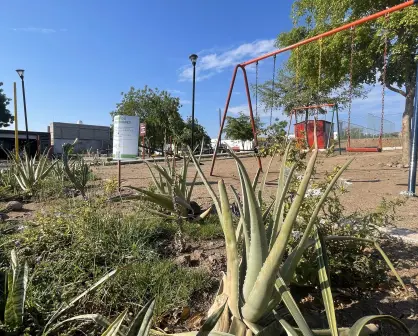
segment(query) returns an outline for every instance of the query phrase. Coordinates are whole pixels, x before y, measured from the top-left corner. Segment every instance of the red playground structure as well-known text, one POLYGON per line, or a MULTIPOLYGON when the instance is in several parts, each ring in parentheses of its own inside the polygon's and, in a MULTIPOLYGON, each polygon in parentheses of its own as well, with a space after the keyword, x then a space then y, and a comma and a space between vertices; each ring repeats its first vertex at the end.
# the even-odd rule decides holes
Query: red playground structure
MULTIPOLYGON (((300 46, 317 41, 321 44, 322 39, 345 30, 352 30, 352 44, 351 60, 354 56, 354 27, 375 19, 386 16, 390 13, 396 12, 402 9, 416 4, 418 0, 410 0, 405 2, 378 12, 328 31, 306 39, 292 45, 286 47, 266 54, 236 65, 234 69, 230 86, 226 101, 225 107, 216 145, 213 155, 210 173, 212 177, 218 148, 221 142, 221 137, 227 114, 238 71, 240 68, 244 78, 245 93, 247 97, 249 113, 254 137, 254 143, 257 147, 257 131, 253 113, 253 108, 251 98, 250 87, 248 81, 246 67, 253 64, 256 65, 256 70, 257 68, 258 62, 268 58, 273 57, 274 65, 273 69, 275 73, 275 57, 280 54, 294 49, 297 50, 300 46)), ((352 147, 350 142, 351 138, 349 134, 347 151, 380 151, 381 147, 381 141, 379 138, 379 146, 372 148, 356 148, 352 147)), ((257 156, 258 164, 259 168, 262 169, 261 161, 259 156, 257 156)), ((385 50, 385 66, 387 62, 387 56, 385 50)), ((272 85, 272 89, 274 89, 274 79, 273 77, 272 85)), ((382 103, 382 112, 384 107, 382 103)), ((352 70, 350 76, 352 78, 352 70)), ((353 91, 351 87, 349 91, 353 91)), ((382 90, 384 92, 384 86, 382 90)))
POLYGON ((332 123, 324 120, 308 120, 307 124, 303 121, 295 124, 295 138, 300 141, 304 141, 307 134, 307 139, 309 148, 312 148, 314 145, 314 137, 315 121, 316 123, 316 130, 318 149, 324 149, 328 148, 331 139, 329 139, 330 135, 333 136, 332 123))

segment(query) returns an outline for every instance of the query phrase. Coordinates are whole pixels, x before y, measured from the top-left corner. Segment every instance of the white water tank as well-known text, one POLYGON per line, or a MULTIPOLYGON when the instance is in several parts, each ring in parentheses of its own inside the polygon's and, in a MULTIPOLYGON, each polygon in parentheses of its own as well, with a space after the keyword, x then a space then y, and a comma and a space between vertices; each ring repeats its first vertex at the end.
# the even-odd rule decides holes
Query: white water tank
POLYGON ((84 123, 80 120, 79 120, 75 123, 79 125, 82 124, 84 123))

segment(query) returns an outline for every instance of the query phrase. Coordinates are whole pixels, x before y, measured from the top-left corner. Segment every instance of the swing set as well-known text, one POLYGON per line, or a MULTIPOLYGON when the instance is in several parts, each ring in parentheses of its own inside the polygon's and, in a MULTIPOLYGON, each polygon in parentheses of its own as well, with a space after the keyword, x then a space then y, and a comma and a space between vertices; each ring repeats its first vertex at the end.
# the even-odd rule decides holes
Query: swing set
MULTIPOLYGON (((350 152, 379 152, 382 148, 384 105, 384 99, 385 89, 382 85, 382 113, 380 133, 378 146, 374 147, 352 147, 350 132, 352 100, 353 96, 353 67, 355 47, 355 43, 354 28, 357 26, 384 16, 388 19, 388 14, 398 11, 418 3, 418 0, 410 0, 368 16, 323 33, 301 41, 281 49, 265 54, 261 56, 236 65, 234 69, 230 86, 227 97, 223 116, 215 149, 213 154, 210 174, 212 177, 217 154, 221 141, 221 137, 234 87, 238 69, 242 70, 249 111, 254 140, 254 145, 258 147, 257 135, 257 131, 255 123, 247 74, 246 67, 252 64, 256 64, 256 71, 258 74, 258 62, 274 56, 274 68, 272 86, 274 92, 274 80, 276 61, 276 55, 298 48, 303 45, 316 41, 320 41, 324 38, 333 35, 342 31, 351 30, 352 34, 351 45, 350 68, 350 97, 348 119, 348 138, 346 150, 350 152)), ((384 69, 383 74, 383 84, 385 83, 385 79, 387 66, 387 47, 388 41, 387 34, 385 34, 384 69)), ((257 87, 256 90, 256 110, 258 118, 258 106, 257 87)), ((261 159, 257 155, 258 165, 261 170, 262 168, 261 159)), ((272 103, 270 115, 270 124, 272 121, 272 113, 273 105, 272 103)), ((258 86, 258 78, 256 83, 258 86)))

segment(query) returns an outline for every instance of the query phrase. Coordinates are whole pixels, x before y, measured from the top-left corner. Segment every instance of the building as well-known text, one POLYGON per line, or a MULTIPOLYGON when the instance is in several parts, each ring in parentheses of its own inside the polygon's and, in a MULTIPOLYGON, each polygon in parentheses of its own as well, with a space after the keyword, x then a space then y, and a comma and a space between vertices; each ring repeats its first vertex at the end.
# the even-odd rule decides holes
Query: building
POLYGON ((49 127, 49 131, 51 135, 51 144, 53 147, 53 152, 56 154, 62 154, 62 145, 66 143, 73 143, 75 139, 79 139, 74 150, 77 153, 81 153, 89 151, 95 152, 99 151, 101 152, 111 150, 111 134, 110 127, 106 126, 86 125, 80 122, 76 123, 70 123, 52 122, 49 127))
MULTIPOLYGON (((51 145, 50 134, 47 132, 42 132, 28 131, 29 141, 29 149, 31 156, 35 155, 38 150, 42 153, 46 151, 51 145)), ((15 131, 13 130, 0 129, 0 148, 5 149, 0 151, 0 159, 6 159, 7 157, 6 151, 15 152, 15 131)), ((24 150, 26 142, 26 131, 18 131, 19 147, 19 151, 21 152, 24 150)))

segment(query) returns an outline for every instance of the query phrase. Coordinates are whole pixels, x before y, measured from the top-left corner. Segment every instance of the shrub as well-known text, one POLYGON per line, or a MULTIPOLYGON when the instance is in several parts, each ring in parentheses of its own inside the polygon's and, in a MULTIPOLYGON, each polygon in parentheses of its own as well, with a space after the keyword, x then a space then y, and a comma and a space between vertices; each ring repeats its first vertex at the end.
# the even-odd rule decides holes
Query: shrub
POLYGON ((28 223, 22 231, 13 235, 1 237, 0 242, 4 248, 2 266, 7 266, 7 256, 4 251, 15 246, 18 253, 26 259, 32 271, 28 291, 27 301, 28 309, 41 325, 44 324, 51 312, 56 310, 62 302, 67 301, 87 288, 99 278, 111 270, 120 269, 119 273, 95 292, 88 295, 74 309, 76 314, 98 313, 111 317, 125 309, 136 312, 138 303, 144 302, 152 297, 156 298, 156 318, 176 307, 189 305, 193 292, 208 290, 212 285, 209 274, 200 270, 180 267, 162 256, 162 252, 166 253, 166 247, 175 234, 176 225, 142 211, 124 215, 124 209, 110 209, 107 203, 100 199, 85 201, 79 199, 57 200, 52 207, 38 213, 34 219, 34 224, 28 223))

